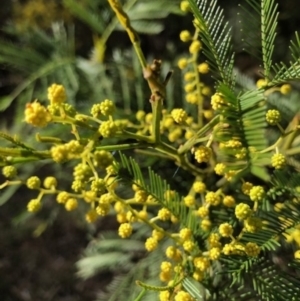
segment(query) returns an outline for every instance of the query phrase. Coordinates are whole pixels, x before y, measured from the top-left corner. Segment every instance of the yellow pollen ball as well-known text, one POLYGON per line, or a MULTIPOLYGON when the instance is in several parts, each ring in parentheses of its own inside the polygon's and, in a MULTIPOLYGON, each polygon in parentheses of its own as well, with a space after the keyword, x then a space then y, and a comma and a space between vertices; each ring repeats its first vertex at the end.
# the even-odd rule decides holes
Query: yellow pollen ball
POLYGON ((67 97, 66 94, 65 88, 61 85, 56 84, 52 84, 48 89, 48 98, 51 104, 51 105, 56 104, 60 105, 61 104, 65 102, 67 97))
POLYGON ((180 34, 180 40, 184 42, 188 42, 192 37, 189 31, 187 30, 183 30, 185 31, 181 31, 180 34))
POLYGON ((194 40, 191 44, 189 48, 189 52, 192 54, 194 54, 200 51, 201 47, 202 46, 200 41, 198 40, 194 40))
POLYGON ((290 93, 292 88, 290 84, 285 84, 280 87, 280 92, 284 95, 286 95, 290 93))
POLYGON ((207 74, 209 71, 209 65, 205 62, 203 63, 202 63, 198 65, 198 69, 199 73, 203 74, 207 74))
POLYGON ((78 205, 78 201, 74 198, 70 198, 66 201, 65 205, 65 209, 68 211, 72 211, 76 209, 77 209, 78 205))
POLYGON ((183 58, 181 58, 180 60, 179 58, 178 65, 179 69, 181 69, 181 70, 187 67, 188 63, 187 59, 183 58))
POLYGON ((186 1, 181 1, 180 5, 180 9, 184 12, 188 12, 190 8, 189 2, 185 0, 186 1))
POLYGON ((145 245, 145 247, 148 252, 154 251, 157 247, 158 246, 158 242, 156 238, 152 237, 150 237, 146 240, 145 245))
POLYGON ((52 119, 50 114, 45 107, 40 104, 39 102, 35 101, 35 102, 27 104, 25 110, 24 114, 25 116, 25 122, 34 126, 39 127, 45 127, 51 120, 52 119))

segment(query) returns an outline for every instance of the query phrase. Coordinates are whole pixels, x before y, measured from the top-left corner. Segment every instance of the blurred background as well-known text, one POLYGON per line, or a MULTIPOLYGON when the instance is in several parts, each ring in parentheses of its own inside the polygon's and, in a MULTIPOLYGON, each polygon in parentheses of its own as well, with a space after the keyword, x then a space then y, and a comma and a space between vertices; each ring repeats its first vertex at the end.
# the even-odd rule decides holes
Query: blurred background
MULTIPOLYGON (((133 53, 129 39, 118 24, 105 0, 2 0, 0 10, 0 131, 17 135, 27 143, 42 150, 44 146, 35 142, 35 135, 38 131, 23 123, 23 113, 25 104, 35 99, 46 101, 47 87, 53 83, 63 84, 67 88, 69 102, 82 112, 87 113, 92 104, 108 98, 114 100, 117 106, 119 118, 132 119, 137 110, 150 111, 148 87, 144 82, 139 64, 133 53)), ((0 295, 2 301, 76 301, 109 300, 120 300, 111 293, 129 271, 146 257, 139 239, 145 236, 145 230, 140 230, 136 237, 135 251, 125 258, 122 269, 111 261, 109 266, 105 265, 104 257, 98 256, 101 252, 100 239, 116 239, 117 223, 112 215, 99 220, 95 225, 87 225, 82 216, 82 212, 67 213, 59 207, 51 196, 44 203, 43 210, 34 216, 26 212, 26 204, 36 193, 25 188, 13 186, 0 191, 0 295), (94 257, 90 262, 80 260, 94 257)), ((174 69, 174 75, 169 86, 167 107, 184 106, 192 115, 193 109, 183 101, 182 75, 177 66, 177 59, 188 54, 188 46, 179 40, 179 33, 185 29, 193 31, 192 16, 179 10, 180 1, 166 0, 122 0, 131 18, 133 27, 140 33, 142 47, 150 63, 153 58, 163 59, 163 73, 174 69)), ((233 27, 233 47, 236 53, 236 66, 239 71, 254 81, 260 78, 260 63, 255 57, 255 41, 252 41, 253 53, 245 52, 241 31, 242 23, 247 22, 238 8, 239 1, 219 0, 227 19, 233 27)), ((279 0, 278 4, 279 22, 274 61, 288 61, 288 44, 300 27, 299 4, 297 0, 279 0)), ((45 176, 57 174, 60 179, 59 186, 67 188, 72 167, 67 164, 63 168, 46 162, 34 163, 18 167, 20 176, 24 179, 31 175, 45 176)), ((173 178, 172 183, 184 193, 190 176, 180 169, 174 177, 175 164, 168 162, 161 162, 152 157, 140 162, 142 167, 152 165, 157 172, 164 170, 164 178, 173 178)), ((66 133, 61 134, 61 127, 51 127, 42 132, 46 135, 70 137, 66 133)), ((202 78, 213 89, 211 75, 202 78)), ((116 244, 114 252, 127 253, 116 244)), ((5 140, 0 140, 0 148, 9 145, 5 140)), ((254 26, 251 38, 261 30, 254 26)), ((0 176, 0 184, 5 180, 0 176)), ((141 270, 147 269, 141 264, 141 270)))

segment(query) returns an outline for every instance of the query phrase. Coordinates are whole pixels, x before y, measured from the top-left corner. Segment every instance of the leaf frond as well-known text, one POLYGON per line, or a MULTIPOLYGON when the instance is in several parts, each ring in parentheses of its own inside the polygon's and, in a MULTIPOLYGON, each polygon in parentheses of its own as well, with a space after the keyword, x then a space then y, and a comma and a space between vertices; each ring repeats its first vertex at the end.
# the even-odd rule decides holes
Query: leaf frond
POLYGON ((211 70, 220 75, 222 82, 232 89, 234 84, 233 70, 234 56, 232 52, 231 37, 231 32, 228 22, 224 22, 224 14, 222 9, 217 4, 217 0, 206 1, 208 0, 200 1, 189 0, 191 8, 197 21, 196 25, 199 29, 201 39, 205 46, 203 50, 204 54, 207 58, 211 66, 211 70))
POLYGON ((152 196, 155 200, 170 211, 184 226, 189 228, 196 233, 197 233, 200 227, 199 223, 192 209, 188 208, 184 205, 182 201, 182 197, 175 191, 171 191, 169 186, 165 180, 164 180, 158 175, 149 167, 148 172, 149 184, 147 184, 140 168, 136 161, 130 157, 129 159, 123 154, 119 152, 120 158, 120 164, 119 168, 118 177, 120 180, 124 180, 132 184, 136 184, 148 194, 152 196))
POLYGON ((260 52, 262 57, 264 72, 264 77, 270 80, 271 76, 272 64, 272 58, 274 49, 276 34, 278 14, 277 9, 278 5, 276 4, 274 0, 264 0, 260 1, 250 0, 246 0, 247 5, 241 5, 242 9, 244 10, 247 21, 244 22, 244 31, 246 35, 250 34, 250 37, 245 41, 248 41, 248 50, 249 52, 253 43, 253 40, 257 40, 257 35, 253 30, 256 26, 257 23, 260 24, 260 52))
POLYGON ((102 18, 101 18, 98 13, 91 9, 93 8, 88 7, 82 3, 79 2, 74 0, 63 0, 63 4, 68 10, 82 21, 92 28, 95 32, 100 34, 104 31, 105 27, 105 18, 103 18, 105 11, 102 11, 102 18))
POLYGON ((264 135, 266 126, 264 96, 262 90, 252 90, 244 92, 237 96, 225 85, 220 85, 219 90, 228 102, 228 105, 224 111, 223 116, 223 122, 226 126, 220 129, 219 136, 220 142, 225 142, 232 139, 239 140, 242 144, 244 154, 240 161, 237 156, 236 150, 228 149, 221 150, 224 156, 225 161, 229 163, 233 160, 235 160, 235 168, 240 170, 253 172, 263 178, 268 178, 263 166, 267 155, 259 153, 259 152, 267 147, 267 143, 264 135))
POLYGON ((241 256, 229 256, 231 257, 222 258, 226 272, 230 274, 232 278, 231 287, 238 286, 240 291, 247 287, 248 292, 252 292, 256 296, 255 300, 281 301, 288 300, 296 300, 299 292, 299 278, 284 272, 272 262, 268 259, 262 258, 249 258, 241 262, 241 256))

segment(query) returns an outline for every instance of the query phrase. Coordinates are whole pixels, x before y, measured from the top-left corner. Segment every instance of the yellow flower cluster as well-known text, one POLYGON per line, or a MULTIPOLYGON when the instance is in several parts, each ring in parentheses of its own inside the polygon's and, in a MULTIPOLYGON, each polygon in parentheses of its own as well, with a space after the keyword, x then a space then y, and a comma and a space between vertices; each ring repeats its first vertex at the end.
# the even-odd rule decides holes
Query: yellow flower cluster
POLYGON ((218 163, 217 165, 216 163, 214 170, 217 175, 224 175, 225 173, 226 165, 223 163, 218 163))
POLYGON ((291 85, 289 84, 283 84, 280 88, 280 90, 281 94, 286 95, 290 93, 292 89, 291 85))
POLYGON ((199 64, 197 68, 198 68, 199 73, 206 74, 209 72, 209 67, 208 63, 204 62, 204 63, 199 64))
POLYGON ((230 237, 233 233, 233 229, 232 225, 231 225, 228 223, 224 223, 219 226, 219 232, 222 237, 230 237))
POLYGON ((207 204, 209 204, 213 206, 215 206, 219 205, 221 201, 221 198, 217 193, 210 191, 205 195, 205 200, 207 204))
POLYGON ((223 95, 219 93, 215 93, 211 98, 211 105, 213 110, 218 110, 222 109, 226 104, 227 106, 227 104, 226 100, 225 100, 223 95))
POLYGON ((192 37, 189 31, 187 30, 183 30, 185 31, 181 31, 180 34, 180 40, 184 42, 187 42, 191 40, 192 38, 192 37))
POLYGON ((50 149, 51 156, 54 161, 58 163, 61 163, 75 158, 79 158, 83 150, 83 147, 78 140, 72 140, 65 144, 61 144, 54 146, 50 149))
POLYGON ((100 116, 101 114, 104 116, 112 116, 115 111, 115 107, 114 102, 108 99, 105 99, 105 100, 98 104, 94 104, 91 109, 91 115, 96 118, 100 116))
POLYGON ((16 177, 17 174, 17 170, 15 166, 9 165, 8 166, 4 166, 2 170, 2 174, 5 175, 3 176, 10 179, 16 177))
POLYGON ((210 160, 212 154, 212 150, 209 147, 205 146, 199 146, 197 150, 196 150, 194 154, 195 158, 198 163, 207 162, 210 160))
POLYGON ((93 223, 97 220, 99 215, 98 214, 96 210, 92 209, 90 210, 86 213, 85 218, 88 223, 93 223))
POLYGON ((237 218, 241 220, 245 220, 246 219, 252 215, 252 210, 249 205, 244 203, 239 203, 235 208, 235 214, 237 218))
POLYGON ((48 88, 48 98, 50 102, 51 105, 59 105, 65 102, 67 98, 65 89, 62 85, 54 84, 48 88))
POLYGON ((262 88, 266 87, 268 83, 268 80, 266 79, 259 79, 256 83, 257 88, 261 89, 262 88))
POLYGON ((27 188, 32 189, 39 189, 41 185, 41 181, 37 176, 33 176, 29 178, 28 178, 26 182, 26 184, 27 188))
POLYGON ((34 126, 39 127, 44 127, 48 125, 48 124, 51 120, 52 119, 50 114, 45 107, 40 104, 39 102, 35 101, 35 102, 27 104, 25 110, 24 114, 25 116, 25 122, 34 126))
POLYGON ((224 195, 223 202, 224 206, 228 207, 232 208, 230 207, 235 207, 236 202, 235 201, 234 197, 233 197, 229 195, 225 196, 224 195))
POLYGON ((76 209, 77 209, 78 205, 78 203, 77 199, 72 197, 72 198, 67 199, 66 203, 65 204, 65 209, 68 211, 72 211, 76 209))
POLYGON ((277 110, 268 110, 266 114, 266 121, 271 125, 275 125, 281 121, 281 115, 279 111, 277 110))
POLYGON ((184 123, 187 119, 188 117, 187 113, 182 109, 174 109, 171 111, 171 115, 176 123, 180 124, 184 123))
MULTIPOLYGON (((209 73, 210 68, 207 62, 198 63, 197 59, 202 46, 198 36, 201 26, 197 23, 195 35, 184 29, 180 34, 180 40, 189 43, 189 58, 181 58, 178 62, 178 67, 185 70, 184 74, 186 101, 198 106, 196 122, 183 108, 176 108, 170 111, 163 109, 157 114, 154 110, 150 113, 140 110, 135 114, 136 121, 128 120, 114 120, 115 106, 113 101, 108 99, 92 106, 89 115, 80 114, 70 105, 66 104, 67 94, 63 85, 54 84, 48 88, 48 97, 50 104, 47 108, 36 101, 25 106, 25 121, 34 126, 43 127, 52 122, 69 126, 74 139, 67 142, 54 137, 44 137, 39 140, 52 143, 47 157, 58 163, 75 160, 72 178, 71 192, 59 190, 58 180, 54 177, 46 177, 43 182, 36 176, 29 177, 25 183, 29 189, 38 190, 39 194, 27 204, 27 211, 34 213, 42 208, 42 197, 46 194, 54 195, 58 204, 68 211, 83 207, 85 219, 88 223, 93 223, 101 216, 107 215, 113 211, 119 224, 118 233, 121 238, 129 238, 141 222, 147 224, 152 231, 145 241, 145 249, 151 253, 168 240, 165 254, 168 260, 161 263, 159 278, 170 287, 160 293, 160 300, 190 301, 194 299, 184 290, 181 284, 172 288, 172 277, 183 278, 188 274, 198 281, 208 278, 214 272, 215 262, 223 256, 234 255, 257 257, 260 253, 260 246, 253 242, 245 241, 248 237, 264 229, 264 222, 257 213, 261 204, 270 194, 264 187, 243 181, 243 185, 227 185, 226 180, 231 181, 240 170, 234 160, 243 161, 250 148, 239 136, 237 131, 232 136, 225 115, 226 109, 231 108, 231 98, 219 93, 212 95, 210 89, 200 82, 200 75, 209 73), (152 193, 143 180, 136 181, 139 175, 128 172, 124 178, 129 178, 133 184, 124 198, 119 195, 117 187, 123 171, 109 150, 132 148, 132 142, 119 145, 119 139, 133 141, 140 147, 158 151, 171 158, 181 167, 191 172, 194 177, 192 186, 186 188, 185 198, 168 188, 163 193, 152 193), (213 124, 208 131, 201 117, 211 119, 214 114, 220 115, 207 125, 213 124), (211 109, 204 110, 204 99, 211 95, 211 109), (185 211, 191 219, 185 224, 180 219, 185 211), (223 160, 223 153, 230 155, 232 160, 223 160), (92 135, 85 137, 83 131, 91 131, 92 135), (105 142, 110 140, 115 141, 113 147, 105 142), (190 161, 190 152, 194 157, 190 161), (214 219, 217 214, 223 216, 214 219), (158 121, 156 116, 162 116, 158 121), (216 125, 215 120, 221 121, 216 125)), ((277 125, 281 121, 280 111, 270 109, 265 116, 270 125, 277 125)), ((270 161, 275 170, 285 167, 286 157, 277 152, 270 161)), ((17 177, 16 169, 10 164, 3 169, 3 175, 8 178, 17 177)), ((286 84, 280 88, 281 93, 287 95, 292 87, 286 84)), ((186 12, 190 10, 187 0, 181 2, 181 9, 186 12)), ((263 88, 268 84, 265 79, 257 83, 258 88, 263 88)), ((277 213, 284 211, 283 206, 277 206, 277 213)))
POLYGON ((285 167, 286 163, 286 158, 283 154, 279 153, 272 155, 271 162, 272 166, 276 169, 281 169, 285 167))
POLYGON ((51 176, 47 177, 44 179, 43 186, 47 189, 51 189, 55 190, 55 187, 56 189, 58 182, 57 184, 57 179, 54 177, 49 177, 51 176))
POLYGON ((199 181, 195 181, 193 184, 193 188, 195 192, 200 194, 201 193, 205 192, 206 190, 206 186, 203 182, 199 181))
POLYGON ((41 203, 39 199, 33 199, 28 202, 27 207, 28 212, 34 213, 38 212, 41 208, 41 203))
POLYGON ((98 132, 99 130, 100 135, 104 137, 104 138, 113 137, 117 131, 118 129, 116 123, 113 121, 109 120, 107 121, 103 121, 100 126, 98 132))
POLYGON ((132 225, 129 223, 123 223, 119 226, 118 233, 121 238, 128 238, 132 233, 132 229, 133 231, 132 225))
POLYGON ((250 191, 249 195, 251 200, 256 202, 260 201, 264 198, 265 194, 264 188, 261 186, 253 186, 250 191))
POLYGON ((242 192, 247 195, 251 194, 250 193, 250 191, 253 187, 253 184, 249 182, 244 182, 242 185, 242 192))

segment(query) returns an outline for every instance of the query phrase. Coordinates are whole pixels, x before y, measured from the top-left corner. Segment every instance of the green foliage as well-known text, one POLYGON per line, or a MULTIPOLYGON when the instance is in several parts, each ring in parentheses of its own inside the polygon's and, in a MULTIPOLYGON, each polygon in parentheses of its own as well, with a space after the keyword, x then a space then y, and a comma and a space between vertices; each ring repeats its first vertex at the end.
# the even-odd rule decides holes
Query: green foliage
MULTIPOLYGON (((125 293, 129 300, 135 298, 141 290, 137 287, 133 287, 132 283, 138 279, 147 281, 158 286, 157 275, 157 266, 154 264, 163 260, 163 249, 161 245, 160 252, 152 253, 146 256, 143 243, 141 241, 147 232, 146 227, 139 227, 136 231, 131 240, 125 241, 117 237, 115 233, 111 232, 102 233, 98 239, 90 242, 85 251, 82 259, 77 262, 78 275, 84 279, 92 277, 96 275, 100 272, 105 273, 109 270, 114 276, 112 282, 106 287, 100 290, 97 300, 122 301, 125 293)), ((149 293, 144 300, 150 300, 157 296, 153 293, 149 293)))
POLYGON ((183 227, 191 228, 195 234, 199 231, 199 226, 192 209, 189 210, 180 202, 182 198, 176 191, 168 197, 166 197, 166 192, 170 191, 170 187, 167 182, 149 168, 148 171, 149 185, 146 184, 144 178, 143 174, 138 164, 131 158, 127 159, 127 157, 120 152, 120 163, 118 174, 121 180, 124 181, 125 180, 127 184, 132 185, 134 184, 139 186, 143 191, 147 192, 147 194, 152 196, 162 207, 166 208, 181 222, 183 227), (122 173, 122 169, 126 171, 125 175, 122 173))
MULTIPOLYGON (((0 111, 3 111, 9 107, 14 100, 22 94, 26 94, 26 98, 29 99, 43 95, 45 90, 54 79, 59 80, 72 91, 74 96, 78 88, 78 80, 75 75, 74 54, 74 34, 71 27, 68 33, 62 25, 57 23, 53 25, 52 30, 53 36, 49 37, 46 33, 39 29, 34 30, 30 32, 23 33, 22 40, 14 44, 3 40, 0 41, 1 45, 0 54, 0 62, 9 66, 22 75, 23 80, 10 95, 6 96, 1 99, 0 111), (22 47, 22 52, 18 47, 22 47), (38 84, 39 88, 35 88, 38 84)), ((20 33, 9 27, 6 32, 13 38, 18 38, 20 33)))
POLYGON ((231 34, 228 22, 224 22, 224 17, 223 10, 218 7, 216 0, 210 1, 198 1, 196 5, 196 1, 190 0, 189 2, 197 21, 196 25, 200 31, 200 36, 206 47, 203 51, 206 57, 209 61, 212 69, 217 75, 221 77, 221 82, 231 88, 233 87, 234 81, 232 74, 234 62, 234 56, 231 50, 231 34))
MULTIPOLYGON (((268 1, 270 0, 260 2, 250 1, 246 0, 246 5, 242 5, 243 10, 245 10, 248 17, 247 22, 243 22, 245 27, 243 29, 246 35, 250 35, 252 40, 255 36, 260 34, 260 54, 263 62, 264 74, 265 78, 269 79, 272 65, 272 58, 275 45, 274 43, 275 41, 277 24, 278 14, 277 9, 278 7, 275 1, 268 1), (260 27, 260 33, 253 33, 253 27, 257 25, 257 23, 260 27)), ((248 51, 253 50, 251 41, 248 38, 248 51)))
MULTIPOLYGON (((149 34, 156 34, 161 32, 164 28, 163 23, 159 20, 166 18, 170 13, 177 14, 182 14, 178 6, 179 1, 162 1, 158 0, 154 1, 145 0, 141 1, 133 0, 125 1, 124 8, 127 12, 132 22, 133 27, 140 33, 149 34)), ((113 17, 113 19, 107 28, 107 24, 112 15, 110 10, 108 4, 102 1, 94 1, 90 0, 83 3, 73 0, 64 0, 63 3, 68 10, 78 18, 84 22, 96 33, 106 36, 105 31, 110 31, 114 29, 119 30, 125 30, 120 26, 118 24, 116 18, 113 17)))
POLYGON ((275 74, 274 78, 273 78, 271 83, 275 85, 279 84, 288 80, 297 80, 300 78, 299 65, 299 56, 300 52, 299 51, 300 41, 298 33, 296 33, 295 37, 295 41, 292 41, 290 47, 291 55, 293 59, 294 60, 290 62, 290 66, 287 66, 287 65, 283 63, 275 64, 273 67, 273 71, 275 74))
MULTIPOLYGON (((290 94, 288 82, 300 79, 299 66, 300 41, 298 33, 290 48, 293 61, 289 64, 273 63, 278 13, 274 0, 247 0, 242 7, 243 14, 252 20, 243 31, 247 33, 258 21, 261 27, 259 46, 253 53, 261 60, 263 81, 257 85, 234 68, 234 55, 229 24, 216 0, 182 1, 181 7, 183 11, 192 10, 194 17, 195 34, 184 32, 185 39, 190 43, 190 57, 181 59, 178 65, 184 74, 185 87, 181 89, 177 81, 169 81, 171 62, 162 63, 159 59, 148 65, 136 33, 159 33, 163 28, 157 20, 179 11, 177 1, 125 1, 124 9, 118 1, 108 1, 117 17, 113 17, 107 2, 95 1, 80 2, 65 0, 64 4, 75 15, 89 25, 96 37, 92 56, 89 60, 76 57, 73 34, 68 35, 61 25, 54 25, 52 38, 38 30, 23 38, 23 45, 34 45, 35 37, 39 38, 38 48, 28 49, 21 55, 11 43, 4 42, 0 55, 0 62, 10 64, 27 77, 1 107, 4 111, 22 91, 45 99, 46 86, 55 79, 61 84, 53 84, 48 90, 49 105, 45 106, 38 101, 26 105, 24 121, 34 126, 47 128, 38 138, 38 142, 23 141, 5 133, 0 134, 5 143, 0 147, 1 165, 6 167, 14 164, 46 160, 66 165, 72 174, 70 189, 58 177, 50 178, 50 186, 35 178, 19 177, 5 181, 0 188, 10 188, 22 184, 38 193, 36 197, 28 202, 27 210, 36 213, 49 195, 68 211, 78 210, 89 223, 115 215, 119 226, 118 233, 122 240, 113 235, 105 233, 90 243, 77 265, 79 277, 87 279, 100 272, 109 271, 114 274, 112 282, 98 298, 108 300, 123 300, 124 296, 136 301, 158 299, 163 300, 237 300, 296 300, 299 295, 299 263, 290 258, 300 258, 300 230, 299 121, 297 100, 300 94, 295 90, 290 94), (131 38, 136 56, 131 51, 111 50, 113 63, 104 56, 109 35, 119 26, 117 19, 131 38), (210 94, 201 79, 208 70, 212 71, 216 90, 211 99, 210 115, 205 115, 210 94), (206 56, 209 66, 203 70, 198 64, 200 50, 206 56), (182 90, 189 104, 180 104, 182 90), (268 117, 265 112, 270 108, 276 110, 268 117), (186 176, 184 189, 178 184, 186 176), (87 99, 95 104, 90 108, 86 105, 87 99), (185 176, 177 175, 177 166, 185 176), (33 180, 38 184, 33 187, 29 183, 33 180), (42 84, 35 90, 35 83, 42 84)), ((10 190, 1 204, 12 194, 10 190)))

